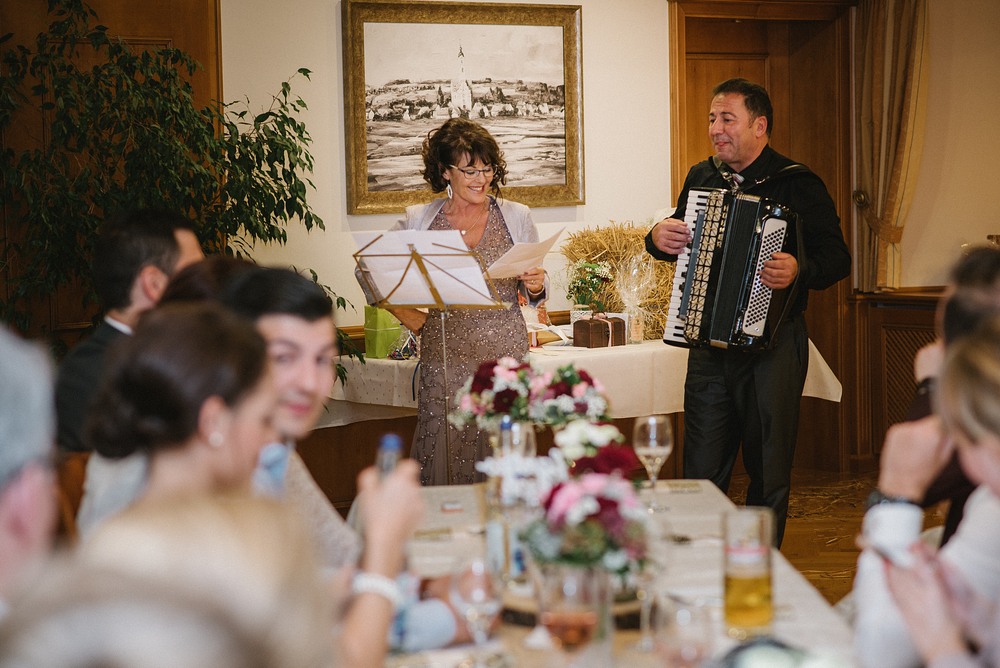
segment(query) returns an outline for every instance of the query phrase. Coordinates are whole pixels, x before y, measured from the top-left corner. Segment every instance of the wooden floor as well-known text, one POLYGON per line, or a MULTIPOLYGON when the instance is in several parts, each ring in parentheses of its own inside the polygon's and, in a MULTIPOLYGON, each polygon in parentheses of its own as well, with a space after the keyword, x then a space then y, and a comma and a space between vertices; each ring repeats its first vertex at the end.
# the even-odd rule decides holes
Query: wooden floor
MULTIPOLYGON (((836 603, 851 590, 859 550, 855 543, 865 509, 866 498, 876 482, 876 473, 849 476, 817 471, 804 471, 794 470, 789 512, 781 553, 832 603, 836 603)), ((734 476, 729 495, 736 503, 742 503, 747 483, 747 476, 734 476)), ((931 509, 927 514, 925 525, 930 526, 944 522, 942 509, 931 509)))

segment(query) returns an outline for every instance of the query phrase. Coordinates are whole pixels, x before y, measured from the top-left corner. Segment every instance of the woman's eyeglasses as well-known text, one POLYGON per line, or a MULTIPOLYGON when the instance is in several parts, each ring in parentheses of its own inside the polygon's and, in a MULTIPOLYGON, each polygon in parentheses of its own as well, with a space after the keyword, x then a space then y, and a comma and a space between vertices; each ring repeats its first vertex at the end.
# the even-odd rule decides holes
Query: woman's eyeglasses
POLYGON ((495 167, 491 165, 480 169, 470 168, 472 167, 461 168, 451 164, 450 167, 463 173, 467 178, 471 179, 475 178, 478 174, 482 174, 485 178, 491 178, 495 171, 495 167))

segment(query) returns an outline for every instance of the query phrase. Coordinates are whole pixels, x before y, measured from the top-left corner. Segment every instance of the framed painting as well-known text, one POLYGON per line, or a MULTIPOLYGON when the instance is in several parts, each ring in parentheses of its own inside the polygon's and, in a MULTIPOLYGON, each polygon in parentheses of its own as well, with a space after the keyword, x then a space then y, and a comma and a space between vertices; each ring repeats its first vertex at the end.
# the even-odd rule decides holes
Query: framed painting
POLYGON ((557 5, 343 0, 346 163, 348 212, 352 214, 392 213, 435 197, 423 179, 422 143, 429 133, 451 117, 464 116, 482 124, 497 140, 507 162, 508 176, 503 197, 534 207, 579 205, 584 203, 581 56, 581 6, 557 5))

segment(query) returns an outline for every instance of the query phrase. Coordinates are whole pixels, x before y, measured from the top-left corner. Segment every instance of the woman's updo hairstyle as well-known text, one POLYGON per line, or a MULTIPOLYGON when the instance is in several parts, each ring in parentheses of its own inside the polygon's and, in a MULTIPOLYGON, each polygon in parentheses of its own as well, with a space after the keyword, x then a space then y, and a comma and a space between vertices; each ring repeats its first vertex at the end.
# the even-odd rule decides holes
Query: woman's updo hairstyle
POLYGON ((448 181, 444 179, 443 173, 452 165, 458 166, 458 162, 464 155, 468 155, 471 162, 479 160, 486 165, 493 165, 495 170, 489 188, 496 199, 500 197, 500 186, 506 184, 506 162, 496 140, 484 127, 473 121, 463 118, 454 118, 447 121, 439 128, 430 132, 422 145, 422 154, 424 166, 423 176, 434 193, 445 192, 448 181))
POLYGON ((110 353, 105 376, 91 412, 86 431, 87 440, 99 454, 111 458, 123 458, 138 451, 148 453, 182 445, 196 433, 201 407, 209 397, 218 396, 230 407, 237 405, 262 379, 266 370, 266 345, 251 322, 214 302, 168 304, 145 313, 135 331, 110 353))

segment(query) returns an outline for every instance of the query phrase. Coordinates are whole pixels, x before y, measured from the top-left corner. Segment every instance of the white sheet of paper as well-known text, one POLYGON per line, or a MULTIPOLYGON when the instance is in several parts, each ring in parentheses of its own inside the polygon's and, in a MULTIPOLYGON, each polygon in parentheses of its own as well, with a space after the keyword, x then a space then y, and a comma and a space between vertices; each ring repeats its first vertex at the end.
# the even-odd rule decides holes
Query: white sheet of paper
POLYGON ((490 306, 494 303, 476 255, 466 247, 458 231, 427 231, 404 230, 391 232, 365 232, 353 234, 360 250, 358 254, 378 294, 394 305, 428 306, 437 303, 428 282, 413 261, 411 248, 421 256, 427 269, 430 281, 437 290, 443 303, 450 306, 465 305, 490 306))
POLYGON ((552 236, 544 240, 533 243, 517 243, 487 269, 487 274, 491 279, 516 278, 532 268, 542 266, 544 258, 561 234, 565 228, 562 228, 552 236))

